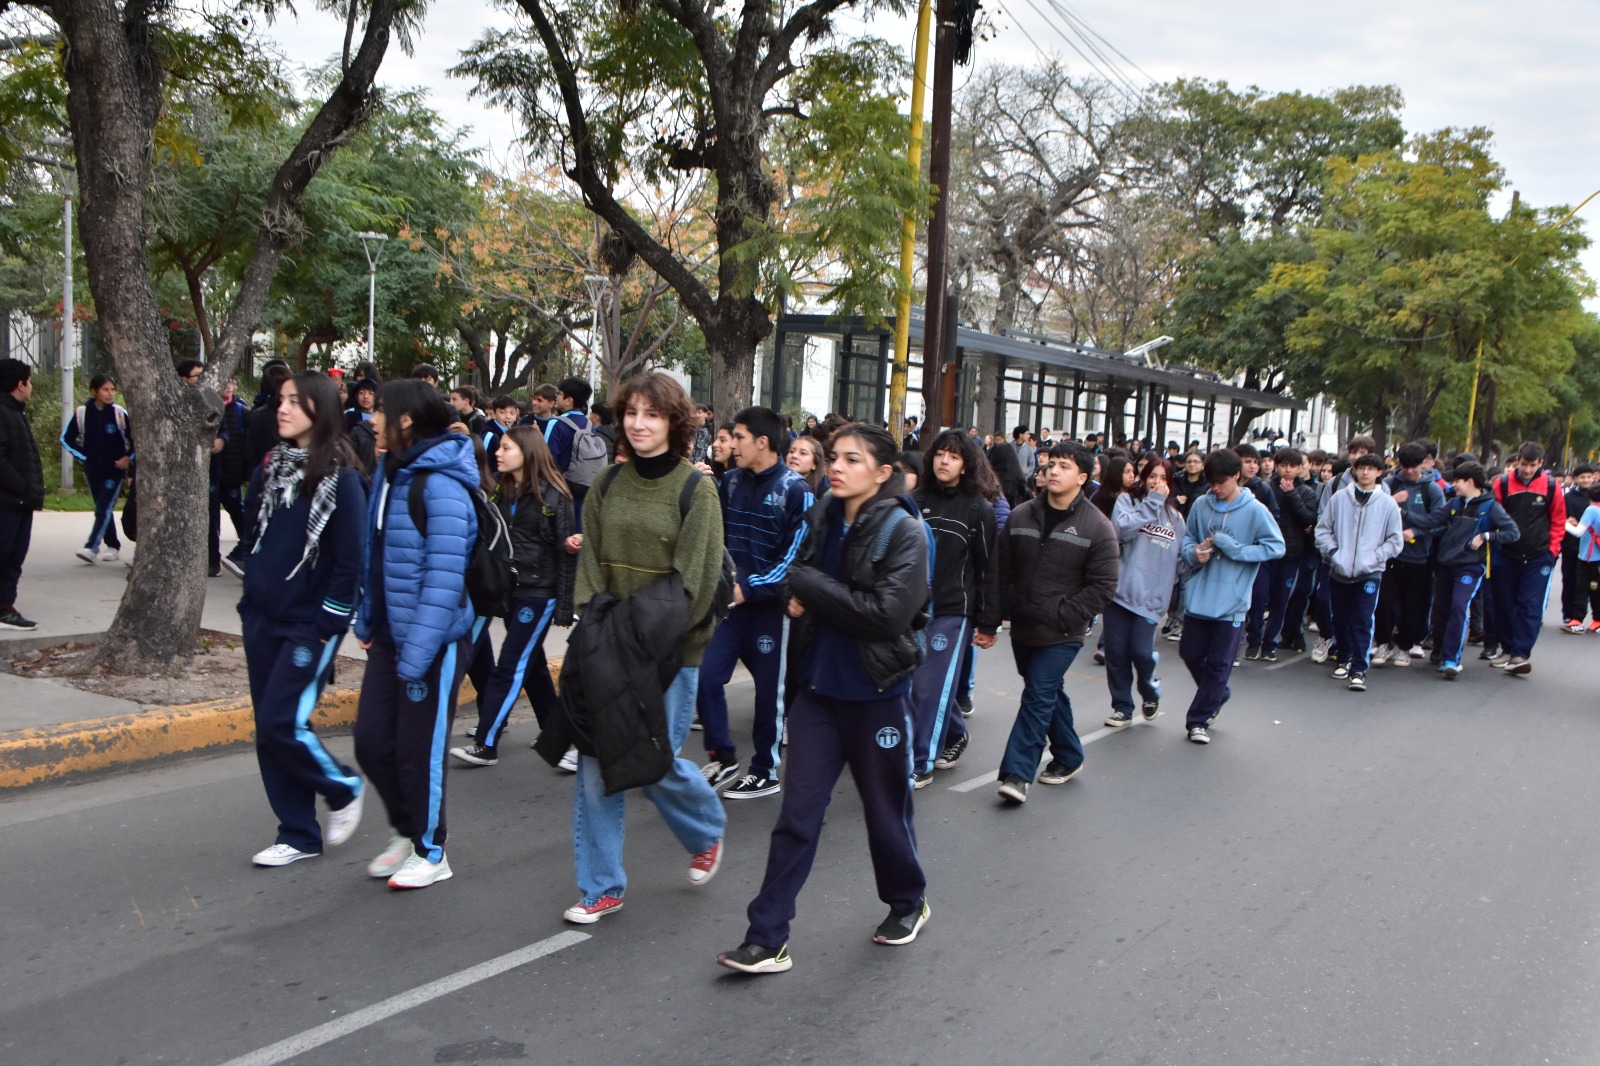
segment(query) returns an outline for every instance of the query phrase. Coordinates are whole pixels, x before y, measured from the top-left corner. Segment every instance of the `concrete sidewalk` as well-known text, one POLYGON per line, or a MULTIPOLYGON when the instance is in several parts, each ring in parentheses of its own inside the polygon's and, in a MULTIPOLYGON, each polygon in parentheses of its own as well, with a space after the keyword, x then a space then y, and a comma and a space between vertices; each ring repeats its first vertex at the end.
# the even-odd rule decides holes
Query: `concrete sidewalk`
MULTIPOLYGON (((55 680, 25 678, 0 671, 0 792, 128 769, 171 758, 233 749, 253 742, 252 714, 248 698, 151 709, 136 703, 82 691, 55 680)), ((33 632, 0 631, 0 650, 47 646, 71 638, 94 640, 107 629, 125 591, 129 570, 122 562, 86 564, 73 554, 87 537, 93 517, 90 513, 44 512, 36 515, 31 548, 23 573, 16 607, 39 624, 33 632)), ((202 627, 234 635, 242 633, 237 610, 240 582, 228 574, 208 580, 202 627)), ((312 720, 323 732, 345 729, 353 722, 356 700, 355 678, 342 679, 339 688, 329 688, 312 720)), ((552 629, 545 646, 552 661, 564 654, 567 630, 552 629)), ((353 637, 345 638, 339 653, 357 659, 365 656, 353 637)), ((234 543, 225 521, 222 549, 225 554, 234 543)), ((123 560, 136 559, 137 546, 124 544, 123 560)), ((468 682, 462 694, 463 705, 476 698, 468 682)), ((532 715, 524 699, 513 718, 532 715)), ((503 634, 497 622, 490 632, 497 647, 503 634)))

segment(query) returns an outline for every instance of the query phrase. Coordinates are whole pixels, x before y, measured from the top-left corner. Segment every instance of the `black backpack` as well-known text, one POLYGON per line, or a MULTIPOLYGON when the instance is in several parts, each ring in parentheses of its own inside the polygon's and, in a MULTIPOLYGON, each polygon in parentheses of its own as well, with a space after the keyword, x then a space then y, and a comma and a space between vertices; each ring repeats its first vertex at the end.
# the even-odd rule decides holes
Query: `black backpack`
MULTIPOLYGON (((725 545, 722 555, 722 564, 713 601, 707 615, 695 622, 694 628, 698 628, 709 620, 713 625, 718 624, 727 617, 733 605, 734 591, 738 581, 737 566, 725 545)), ((691 508, 697 483, 703 475, 699 471, 691 469, 679 496, 680 523, 687 518, 691 508)), ((622 465, 616 464, 606 471, 597 479, 595 490, 602 499, 612 483, 622 470, 622 465)))
MULTIPOLYGON (((517 578, 509 527, 499 509, 488 498, 481 488, 473 487, 470 492, 477 521, 477 537, 465 573, 465 591, 478 615, 504 618, 510 614, 517 578)), ((425 539, 427 523, 424 501, 424 485, 432 471, 419 471, 413 475, 408 494, 408 512, 415 528, 425 539)))

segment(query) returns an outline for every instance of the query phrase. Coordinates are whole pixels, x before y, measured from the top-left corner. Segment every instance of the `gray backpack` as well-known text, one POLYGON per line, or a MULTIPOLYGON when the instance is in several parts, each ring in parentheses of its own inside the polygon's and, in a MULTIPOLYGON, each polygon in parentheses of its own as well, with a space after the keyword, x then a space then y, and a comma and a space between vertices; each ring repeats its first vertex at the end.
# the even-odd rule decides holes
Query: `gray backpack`
POLYGON ((566 419, 575 432, 565 476, 568 483, 591 487, 595 478, 610 465, 612 461, 607 442, 586 419, 580 428, 573 419, 566 419))

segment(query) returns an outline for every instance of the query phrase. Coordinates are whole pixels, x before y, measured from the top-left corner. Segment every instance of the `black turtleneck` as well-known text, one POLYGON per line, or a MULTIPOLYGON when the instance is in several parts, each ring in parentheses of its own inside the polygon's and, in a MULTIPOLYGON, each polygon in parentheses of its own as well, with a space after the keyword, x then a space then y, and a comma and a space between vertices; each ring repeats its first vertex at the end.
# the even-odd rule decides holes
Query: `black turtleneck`
POLYGON ((635 469, 641 477, 647 480, 656 480, 669 474, 682 460, 669 450, 650 457, 635 457, 631 460, 635 469))

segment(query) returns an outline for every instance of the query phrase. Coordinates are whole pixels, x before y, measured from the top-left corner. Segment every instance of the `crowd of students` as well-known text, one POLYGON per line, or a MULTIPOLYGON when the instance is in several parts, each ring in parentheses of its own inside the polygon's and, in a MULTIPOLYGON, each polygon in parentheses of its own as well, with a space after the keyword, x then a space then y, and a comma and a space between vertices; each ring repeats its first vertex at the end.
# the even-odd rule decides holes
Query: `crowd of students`
MULTIPOLYGON (((241 611, 263 784, 280 828, 253 862, 273 868, 313 858, 354 834, 370 782, 392 833, 366 872, 400 890, 447 880, 446 765, 497 766, 512 705, 525 692, 539 724, 539 755, 574 775, 572 826, 578 896, 563 918, 589 925, 623 909, 627 888, 623 831, 628 793, 648 798, 685 851, 690 884, 706 885, 725 861, 726 801, 778 797, 764 875, 739 946, 716 956, 722 966, 757 975, 790 969, 789 934, 837 780, 847 766, 862 800, 871 864, 888 914, 871 936, 886 946, 912 942, 931 914, 914 825, 913 794, 967 755, 976 660, 1005 629, 1022 689, 996 774, 1000 801, 1020 807, 1034 785, 1061 786, 1081 773, 1085 758, 1064 676, 1098 629, 1112 729, 1162 715, 1156 639, 1174 640, 1196 687, 1184 717, 1187 740, 1208 745, 1236 667, 1300 651, 1359 693, 1375 667, 1403 668, 1429 656, 1447 681, 1461 675, 1468 644, 1507 676, 1528 675, 1553 572, 1562 569, 1564 631, 1600 632, 1600 484, 1586 463, 1558 478, 1531 442, 1493 479, 1471 454, 1441 463, 1426 442, 1405 443, 1388 462, 1361 436, 1339 457, 1251 445, 1178 455, 1014 433, 1032 451, 1026 475, 1015 445, 957 429, 904 435, 830 416, 796 429, 779 413, 753 405, 721 423, 666 374, 642 374, 593 411, 581 378, 534 389, 531 413, 463 386, 443 393, 431 366, 384 384, 367 368, 355 382, 269 367, 258 406, 225 416, 215 455, 237 444, 245 471, 238 549, 221 563, 243 580, 241 611), (346 629, 367 652, 355 729, 355 767, 335 759, 308 723, 346 629), (755 681, 749 760, 731 728, 726 689, 741 662, 755 681), (470 674, 478 700, 468 745, 449 745, 458 694, 470 674), (496 541, 509 545, 510 586, 491 598, 479 568, 496 541), (571 627, 558 694, 543 649, 551 626, 571 627), (692 729, 702 729, 703 764, 683 754, 692 729), (504 624, 498 648, 488 636, 491 616, 504 624)), ((61 439, 89 466, 98 510, 84 560, 115 559, 114 499, 136 452, 112 382, 98 380, 61 439)), ((218 458, 210 506, 233 513, 235 473, 218 458)), ((26 495, 0 473, 0 505, 26 495)))

